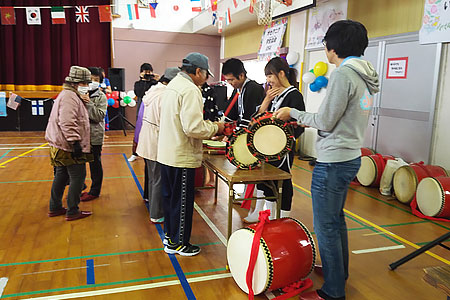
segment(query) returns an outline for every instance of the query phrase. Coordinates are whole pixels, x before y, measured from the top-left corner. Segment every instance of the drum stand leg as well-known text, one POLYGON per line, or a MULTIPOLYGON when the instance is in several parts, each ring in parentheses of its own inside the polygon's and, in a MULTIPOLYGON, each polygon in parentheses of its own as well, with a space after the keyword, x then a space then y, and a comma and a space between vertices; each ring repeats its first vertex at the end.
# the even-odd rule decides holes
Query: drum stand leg
POLYGON ((218 187, 218 173, 214 172, 215 178, 215 182, 214 197, 214 204, 217 204, 218 187))
POLYGON ((450 238, 450 232, 447 233, 429 243, 414 251, 408 255, 389 265, 390 270, 394 270, 401 265, 405 263, 419 255, 425 252, 435 246, 438 245, 449 250, 450 250, 450 248, 445 245, 441 244, 443 242, 450 238))
POLYGON ((279 219, 280 217, 281 212, 282 196, 282 189, 283 181, 279 179, 278 184, 277 202, 276 219, 279 219))
MULTIPOLYGON (((229 188, 228 211, 228 223, 227 240, 230 238, 232 229, 232 216, 234 197, 235 199, 234 194, 233 183, 228 183, 229 188)), ((217 189, 216 190, 217 192, 217 189)))

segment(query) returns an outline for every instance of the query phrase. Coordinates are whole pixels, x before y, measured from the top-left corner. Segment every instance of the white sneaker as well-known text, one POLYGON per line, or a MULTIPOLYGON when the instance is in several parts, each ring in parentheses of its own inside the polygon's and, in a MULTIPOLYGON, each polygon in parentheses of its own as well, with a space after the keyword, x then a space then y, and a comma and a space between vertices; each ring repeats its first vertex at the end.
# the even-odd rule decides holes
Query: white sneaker
POLYGON ((136 160, 137 158, 137 156, 133 154, 128 158, 129 163, 130 162, 132 162, 136 160))

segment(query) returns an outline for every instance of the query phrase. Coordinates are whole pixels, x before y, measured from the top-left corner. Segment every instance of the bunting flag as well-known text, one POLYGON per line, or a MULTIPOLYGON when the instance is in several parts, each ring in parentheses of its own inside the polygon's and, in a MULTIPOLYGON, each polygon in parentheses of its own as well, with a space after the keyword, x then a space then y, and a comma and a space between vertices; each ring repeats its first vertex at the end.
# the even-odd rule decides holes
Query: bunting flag
POLYGON ((6 92, 0 92, 0 117, 7 117, 6 100, 6 92))
POLYGON ((217 1, 219 0, 211 0, 211 8, 213 12, 216 11, 217 11, 217 1))
POLYGON ((223 25, 223 17, 219 17, 218 24, 218 33, 222 33, 223 25))
POLYGON ((110 5, 100 5, 99 7, 98 5, 99 17, 99 21, 102 22, 112 22, 111 8, 110 5))
POLYGON ((256 2, 256 0, 250 0, 249 12, 252 14, 254 13, 254 6, 256 2))
POLYGON ((212 25, 215 26, 216 25, 217 17, 217 12, 213 12, 212 17, 212 25))
POLYGON ((154 2, 156 3, 149 3, 150 13, 152 18, 156 18, 156 11, 155 11, 158 4, 159 3, 154 2))
POLYGON ((14 7, 2 7, 0 8, 1 14, 1 24, 4 25, 15 25, 16 23, 14 7))
POLYGON ((38 7, 28 7, 26 8, 27 24, 30 25, 41 25, 41 21, 40 8, 38 7))
POLYGON ((7 104, 8 107, 14 110, 18 110, 16 109, 20 106, 22 99, 21 97, 13 93, 10 93, 10 96, 8 101, 7 104))
POLYGON ((86 6, 75 6, 76 11, 75 12, 76 18, 76 22, 79 23, 88 23, 90 22, 89 19, 88 7, 86 6))
POLYGON ((51 12, 52 24, 66 24, 65 14, 63 6, 52 6, 51 8, 51 12))
POLYGON ((138 19, 139 19, 139 15, 138 4, 130 5, 132 4, 127 4, 129 20, 138 19))
POLYGON ((192 10, 192 12, 201 12, 202 8, 201 5, 201 1, 199 0, 191 0, 192 10))
POLYGON ((233 0, 234 7, 237 8, 238 6, 237 0, 233 0))
POLYGON ((32 105, 32 115, 44 115, 44 105, 43 100, 33 100, 31 101, 32 105))
POLYGON ((230 9, 229 7, 226 13, 226 25, 228 26, 231 22, 231 14, 230 9))

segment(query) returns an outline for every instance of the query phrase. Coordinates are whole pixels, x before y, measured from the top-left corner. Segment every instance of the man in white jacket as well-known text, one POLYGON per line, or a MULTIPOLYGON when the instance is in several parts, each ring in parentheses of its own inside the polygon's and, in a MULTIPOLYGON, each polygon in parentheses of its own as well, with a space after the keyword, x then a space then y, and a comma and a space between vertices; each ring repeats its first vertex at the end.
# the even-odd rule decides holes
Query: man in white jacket
POLYGON ((202 140, 223 132, 224 124, 203 119, 203 102, 200 88, 212 74, 209 70, 208 58, 202 54, 194 52, 189 54, 183 59, 180 73, 168 84, 161 100, 161 108, 160 131, 158 145, 157 161, 161 164, 161 171, 163 202, 164 210, 165 252, 171 254, 179 254, 185 256, 192 256, 200 253, 200 247, 190 244, 194 198, 194 191, 195 169, 201 166, 202 158, 202 140))

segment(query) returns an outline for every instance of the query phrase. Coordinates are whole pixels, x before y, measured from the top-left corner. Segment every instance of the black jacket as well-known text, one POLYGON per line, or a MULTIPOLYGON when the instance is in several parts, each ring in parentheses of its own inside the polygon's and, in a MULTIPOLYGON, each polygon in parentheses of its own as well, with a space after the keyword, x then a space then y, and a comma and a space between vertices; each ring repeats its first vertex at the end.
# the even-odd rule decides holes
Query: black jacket
MULTIPOLYGON (((261 105, 265 95, 264 89, 262 85, 251 79, 243 88, 243 104, 244 108, 243 119, 250 121, 252 116, 256 111, 257 106, 261 105)), ((238 106, 238 102, 237 100, 227 117, 232 120, 240 122, 243 120, 239 120, 238 106)), ((235 88, 231 96, 228 100, 228 105, 229 105, 237 92, 235 88)))

